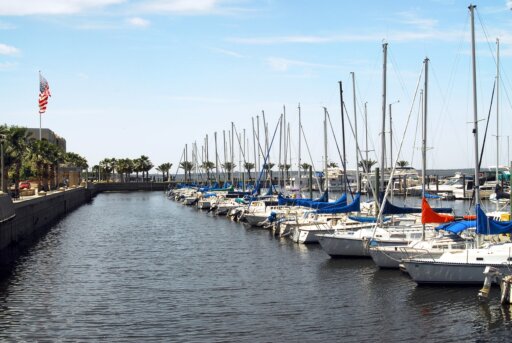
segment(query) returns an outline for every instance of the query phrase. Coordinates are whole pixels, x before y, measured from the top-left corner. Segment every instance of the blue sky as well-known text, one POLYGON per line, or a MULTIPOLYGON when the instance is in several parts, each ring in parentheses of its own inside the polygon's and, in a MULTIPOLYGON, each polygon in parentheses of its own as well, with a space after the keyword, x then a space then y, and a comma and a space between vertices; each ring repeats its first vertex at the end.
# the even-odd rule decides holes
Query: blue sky
MULTIPOLYGON (((155 165, 171 161, 174 173, 186 143, 190 152, 195 141, 200 150, 206 135, 210 137, 210 160, 214 160, 213 134, 218 133, 220 159, 223 161, 222 132, 230 130, 233 121, 239 133, 245 129, 252 149, 252 119, 264 112, 272 132, 285 105, 290 126, 292 162, 296 163, 298 148, 298 124, 297 105, 301 104, 304 130, 316 169, 322 169, 323 143, 323 107, 328 108, 337 138, 341 142, 340 105, 338 81, 343 83, 345 103, 353 122, 352 83, 350 73, 355 72, 359 140, 364 150, 363 104, 367 101, 370 159, 380 160, 380 132, 382 116, 382 43, 388 42, 387 102, 392 104, 395 158, 400 140, 405 136, 401 158, 420 168, 420 131, 417 127, 418 104, 412 104, 424 57, 430 58, 428 101, 428 169, 473 167, 471 61, 468 3, 461 1, 355 1, 148 0, 26 0, 22 1, 0 0, 0 81, 2 85, 0 122, 10 125, 39 127, 37 102, 39 69, 48 80, 52 93, 42 124, 66 138, 68 149, 86 157, 91 166, 106 157, 133 158, 147 154, 155 165), (409 112, 412 113, 408 130, 404 133, 409 112)), ((512 77, 510 67, 512 52, 512 10, 505 0, 476 3, 477 70, 479 119, 486 119, 496 72, 496 38, 500 39, 501 82, 500 87, 500 163, 505 165, 508 154, 507 139, 512 133, 509 117, 512 109, 512 77)), ((483 163, 484 167, 496 164, 496 110, 494 104, 483 163)), ((355 168, 355 138, 347 131, 348 168, 355 168)), ((328 135, 329 161, 341 163, 333 138, 328 135)), ((278 163, 277 139, 270 160, 278 163)), ((302 162, 310 162, 302 142, 302 162)), ((485 124, 482 120, 480 136, 482 143, 485 124)))

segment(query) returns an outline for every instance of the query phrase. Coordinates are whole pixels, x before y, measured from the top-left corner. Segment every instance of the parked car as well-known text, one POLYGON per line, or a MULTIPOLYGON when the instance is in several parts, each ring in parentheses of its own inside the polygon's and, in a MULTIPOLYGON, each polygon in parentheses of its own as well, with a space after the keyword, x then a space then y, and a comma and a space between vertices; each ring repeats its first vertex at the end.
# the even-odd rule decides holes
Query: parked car
POLYGON ((31 187, 31 185, 29 181, 21 181, 19 184, 19 189, 21 190, 26 189, 30 189, 31 187))

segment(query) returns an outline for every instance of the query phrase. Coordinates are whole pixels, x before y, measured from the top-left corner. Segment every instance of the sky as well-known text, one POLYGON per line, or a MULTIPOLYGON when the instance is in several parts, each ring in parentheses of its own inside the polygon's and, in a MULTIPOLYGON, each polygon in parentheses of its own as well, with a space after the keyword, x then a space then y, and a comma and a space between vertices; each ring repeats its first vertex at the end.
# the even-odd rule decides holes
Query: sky
MULTIPOLYGON (((232 125, 242 137, 245 129, 246 160, 254 163, 252 122, 260 122, 260 144, 264 142, 263 115, 268 126, 270 142, 283 112, 289 129, 288 158, 296 167, 299 155, 298 108, 300 103, 303 131, 300 159, 321 171, 324 155, 324 109, 331 117, 326 141, 328 161, 341 165, 342 133, 339 81, 343 90, 347 169, 356 167, 355 137, 351 128, 357 119, 358 142, 363 155, 380 162, 383 97, 383 44, 387 43, 386 129, 387 161, 391 158, 389 151, 389 103, 392 110, 393 160, 404 160, 414 167, 421 168, 421 131, 420 90, 424 88, 423 59, 429 58, 427 97, 427 169, 474 168, 473 107, 469 2, 451 0, 369 1, 245 0, 0 0, 0 123, 39 128, 38 97, 40 71, 48 81, 52 95, 42 119, 42 128, 49 128, 67 140, 67 150, 83 155, 91 166, 106 158, 135 158, 146 154, 155 166, 167 162, 173 163, 171 173, 175 172, 187 145, 188 160, 192 162, 192 150, 196 147, 200 164, 207 134, 209 160, 215 162, 215 132, 217 136, 219 161, 224 162, 223 136, 229 137, 232 125), (354 118, 354 87, 356 112, 354 118), (365 103, 367 126, 365 130, 365 103)), ((512 95, 512 4, 504 0, 491 0, 476 4, 475 21, 478 119, 480 147, 490 113, 482 167, 505 164, 510 158, 512 95), (499 107, 491 98, 496 77, 497 37, 500 42, 499 107)), ((269 154, 270 162, 279 164, 279 129, 269 154)), ((241 165, 237 141, 234 152, 236 166, 241 165)))

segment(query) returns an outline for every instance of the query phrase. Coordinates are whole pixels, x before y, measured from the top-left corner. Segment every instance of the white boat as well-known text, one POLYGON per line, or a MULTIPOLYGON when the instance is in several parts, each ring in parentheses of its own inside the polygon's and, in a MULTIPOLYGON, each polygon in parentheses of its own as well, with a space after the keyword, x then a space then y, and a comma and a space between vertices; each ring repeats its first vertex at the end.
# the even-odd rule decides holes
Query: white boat
POLYGON ((512 266, 512 243, 500 243, 498 244, 489 244, 478 249, 471 249, 447 251, 437 258, 431 257, 404 259, 402 262, 405 268, 413 280, 419 284, 481 284, 485 279, 484 271, 487 265, 496 268, 501 272, 507 272, 512 266))
POLYGON ((369 257, 369 247, 370 241, 374 241, 383 246, 390 245, 395 246, 401 244, 406 245, 413 240, 417 240, 421 238, 422 234, 422 230, 421 226, 412 226, 400 227, 385 228, 380 227, 374 228, 365 228, 357 230, 338 231, 331 234, 318 234, 316 235, 323 250, 332 257, 369 257))
POLYGON ((399 268, 403 259, 407 259, 423 257, 427 256, 438 257, 447 251, 462 250, 472 246, 472 241, 457 235, 451 234, 449 235, 443 235, 426 240, 419 240, 413 241, 406 246, 381 246, 379 245, 370 247, 370 255, 376 265, 380 268, 399 268))

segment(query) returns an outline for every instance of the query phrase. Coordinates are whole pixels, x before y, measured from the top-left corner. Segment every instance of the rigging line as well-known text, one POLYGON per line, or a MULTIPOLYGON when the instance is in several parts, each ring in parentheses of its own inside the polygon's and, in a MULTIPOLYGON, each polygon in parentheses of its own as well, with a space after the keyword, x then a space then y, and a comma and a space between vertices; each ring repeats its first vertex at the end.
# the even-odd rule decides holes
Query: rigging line
MULTIPOLYGON (((485 131, 483 139, 482 144, 479 160, 479 169, 481 166, 486 140, 490 119, 494 97, 494 95, 496 87, 496 80, 495 80, 492 92, 490 104, 488 114, 485 131)), ((470 208, 473 204, 474 198, 476 192, 473 192, 472 195, 470 203, 470 208)), ((475 178, 480 176, 479 175, 475 175, 475 178)), ((476 179, 475 182, 476 184, 476 179)))
MULTIPOLYGON (((336 138, 331 120, 330 115, 327 109, 325 109, 329 122, 333 136, 342 165, 345 165, 346 167, 346 160, 343 164, 344 161, 342 156, 340 150, 337 139, 336 138)), ((351 186, 350 188, 350 184, 348 184, 348 188, 352 197, 353 199, 354 197, 354 195, 351 186)), ((346 173, 346 169, 345 167, 344 174, 345 172, 344 178, 346 179, 347 177, 346 173)), ((345 103, 343 103, 345 110, 346 111, 345 103)), ((349 117, 348 114, 347 117, 349 117)), ((358 168, 358 166, 355 167, 358 168)))
MULTIPOLYGON (((267 164, 267 160, 269 156, 272 145, 274 141, 277 130, 278 129, 282 119, 282 116, 280 116, 275 129, 272 139, 268 148, 267 154, 264 155, 263 167, 264 166, 267 164)), ((257 180, 255 187, 255 191, 259 191, 260 183, 263 172, 265 168, 261 168, 260 173, 257 180)), ((272 183, 271 186, 272 188, 272 183)))
POLYGON ((237 131, 236 127, 237 126, 233 124, 233 127, 235 131, 235 135, 237 138, 238 144, 239 142, 239 146, 241 153, 241 154, 243 158, 243 162, 245 163, 247 162, 245 156, 245 154, 240 141, 240 138, 237 131))
MULTIPOLYGON (((311 166, 313 170, 317 168, 314 167, 314 164, 307 140, 305 136, 304 128, 303 127, 301 123, 300 127, 304 138, 304 142, 305 142, 309 157, 310 157, 311 166)), ((317 182, 318 189, 320 190, 322 189, 320 183, 319 179, 316 176, 316 172, 315 174, 315 179, 317 182)), ((299 181, 299 186, 300 184, 300 179, 299 181)))
POLYGON ((392 50, 391 48, 390 50, 388 46, 388 56, 390 57, 391 64, 399 82, 404 98, 406 98, 410 102, 410 98, 408 92, 406 92, 405 85, 403 78, 398 69, 396 59, 395 61, 393 54, 392 55, 392 50))
POLYGON ((343 159, 342 155, 340 151, 339 145, 337 140, 336 137, 331 120, 330 115, 327 109, 328 108, 325 108, 327 116, 330 126, 331 130, 336 146, 341 163, 343 164, 343 159))
POLYGON ((401 153, 405 139, 405 135, 407 131, 410 121, 412 113, 418 92, 424 69, 423 67, 419 76, 414 95, 409 112, 404 130, 404 133, 401 140, 397 154, 396 159, 391 169, 388 183, 386 188, 384 194, 381 206, 380 205, 379 212, 377 218, 376 224, 373 231, 372 238, 375 234, 376 230, 378 226, 378 222, 381 220, 387 199, 388 194, 390 193, 390 189, 393 182, 392 182, 396 168, 396 163, 401 153))
POLYGON ((420 101, 418 103, 418 110, 416 123, 416 127, 413 141, 413 145, 411 159, 411 167, 413 164, 414 160, 414 156, 416 148, 416 143, 418 135, 418 131, 419 125, 421 121, 421 114, 422 110, 421 103, 421 98, 420 101))
POLYGON ((477 17, 478 19, 483 32, 486 39, 487 44, 491 55, 493 59, 495 64, 497 64, 497 60, 493 50, 490 44, 488 34, 483 22, 480 16, 479 11, 475 11, 477 12, 477 17))

